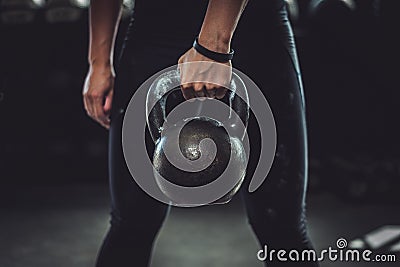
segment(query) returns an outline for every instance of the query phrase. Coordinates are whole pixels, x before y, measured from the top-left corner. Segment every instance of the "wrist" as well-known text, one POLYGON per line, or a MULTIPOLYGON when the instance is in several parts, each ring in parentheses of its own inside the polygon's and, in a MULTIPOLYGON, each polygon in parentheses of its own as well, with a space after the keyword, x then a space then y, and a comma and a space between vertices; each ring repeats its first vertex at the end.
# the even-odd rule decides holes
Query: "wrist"
POLYGON ((110 60, 100 60, 92 59, 94 60, 89 60, 89 65, 92 70, 103 72, 112 72, 113 75, 115 75, 114 67, 112 61, 110 60))
POLYGON ((107 67, 112 66, 112 62, 111 59, 91 58, 93 59, 89 59, 89 63, 91 66, 102 67, 107 67))
POLYGON ((212 51, 220 53, 227 53, 231 50, 230 46, 231 42, 231 36, 230 34, 222 33, 208 33, 200 32, 198 39, 199 43, 200 44, 206 48, 212 51))

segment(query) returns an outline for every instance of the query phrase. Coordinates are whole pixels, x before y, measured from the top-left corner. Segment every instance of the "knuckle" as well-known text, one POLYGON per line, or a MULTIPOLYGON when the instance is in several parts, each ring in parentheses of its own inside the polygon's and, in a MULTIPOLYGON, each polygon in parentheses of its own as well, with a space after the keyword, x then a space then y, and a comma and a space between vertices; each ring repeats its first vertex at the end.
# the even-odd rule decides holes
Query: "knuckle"
POLYGON ((208 90, 213 90, 217 89, 217 86, 216 85, 211 83, 207 83, 205 86, 207 91, 208 90))
POLYGON ((203 87, 203 84, 201 83, 195 83, 193 87, 196 92, 202 91, 203 87))
POLYGON ((98 92, 94 92, 91 94, 91 98, 93 99, 97 99, 101 98, 101 94, 98 93, 98 92))
POLYGON ((91 91, 87 92, 85 96, 87 97, 85 98, 92 99, 93 97, 93 92, 89 92, 91 91))
POLYGON ((190 83, 185 83, 181 85, 182 89, 184 90, 188 90, 192 88, 194 86, 190 83))

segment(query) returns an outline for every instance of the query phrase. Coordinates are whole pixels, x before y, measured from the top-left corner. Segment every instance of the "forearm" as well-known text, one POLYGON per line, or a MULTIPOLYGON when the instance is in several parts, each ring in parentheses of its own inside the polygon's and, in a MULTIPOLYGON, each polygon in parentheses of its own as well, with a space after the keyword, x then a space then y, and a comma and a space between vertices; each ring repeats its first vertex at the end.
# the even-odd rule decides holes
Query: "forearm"
POLYGON ((209 0, 208 8, 203 23, 199 37, 199 43, 211 50, 223 53, 227 53, 230 49, 230 43, 235 30, 241 15, 248 1, 249 0, 209 0))
POLYGON ((122 0, 91 0, 90 10, 89 8, 90 15, 89 19, 90 35, 89 48, 88 61, 91 66, 113 66, 113 61, 114 45, 120 19, 122 0))

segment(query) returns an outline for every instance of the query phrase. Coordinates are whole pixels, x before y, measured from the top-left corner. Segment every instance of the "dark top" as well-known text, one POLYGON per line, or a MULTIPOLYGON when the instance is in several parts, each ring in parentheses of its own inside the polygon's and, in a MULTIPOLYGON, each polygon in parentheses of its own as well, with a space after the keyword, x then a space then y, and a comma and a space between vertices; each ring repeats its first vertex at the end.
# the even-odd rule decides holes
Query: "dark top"
MULTIPOLYGON (((198 34, 207 9, 208 0, 136 0, 133 16, 134 20, 134 30, 145 35, 165 35, 177 37, 181 34, 185 35, 190 34, 194 36, 198 34)), ((244 13, 245 19, 241 19, 240 23, 261 23, 266 26, 271 25, 275 19, 275 23, 279 18, 278 14, 284 4, 284 0, 249 0, 248 4, 244 13)))

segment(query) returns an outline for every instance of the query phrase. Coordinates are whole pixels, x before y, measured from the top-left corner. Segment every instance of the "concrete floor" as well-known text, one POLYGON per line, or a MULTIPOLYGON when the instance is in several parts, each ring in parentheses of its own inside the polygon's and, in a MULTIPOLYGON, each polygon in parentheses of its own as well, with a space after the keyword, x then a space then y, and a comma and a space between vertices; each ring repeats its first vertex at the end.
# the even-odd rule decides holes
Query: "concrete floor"
MULTIPOLYGON (((109 203, 107 187, 98 185, 28 188, 16 191, 4 187, 0 189, 0 267, 88 267, 93 266, 97 251, 108 226, 108 211, 109 203)), ((263 266, 256 258, 258 247, 254 236, 245 221, 242 207, 237 200, 228 205, 207 207, 199 209, 173 209, 164 227, 160 233, 154 249, 152 267, 204 267, 236 266, 238 267, 263 266), (236 235, 227 235, 234 232, 236 235)), ((329 194, 309 195, 308 206, 308 218, 311 237, 318 251, 329 246, 335 248, 336 240, 341 237, 351 241, 385 225, 400 225, 400 215, 398 206, 362 204, 355 205, 342 202, 329 194)), ((320 267, 365 266, 400 266, 396 263, 359 263, 325 262, 320 267)), ((400 239, 400 235, 388 241, 394 246, 400 239)), ((388 233, 394 237, 396 230, 388 233)), ((387 253, 383 248, 380 253, 387 253)), ((396 257, 400 259, 398 252, 396 257)))

